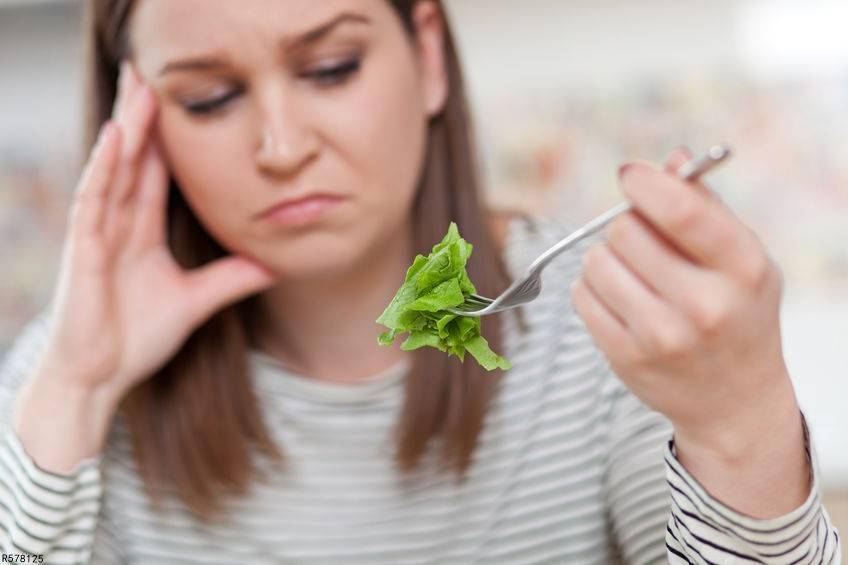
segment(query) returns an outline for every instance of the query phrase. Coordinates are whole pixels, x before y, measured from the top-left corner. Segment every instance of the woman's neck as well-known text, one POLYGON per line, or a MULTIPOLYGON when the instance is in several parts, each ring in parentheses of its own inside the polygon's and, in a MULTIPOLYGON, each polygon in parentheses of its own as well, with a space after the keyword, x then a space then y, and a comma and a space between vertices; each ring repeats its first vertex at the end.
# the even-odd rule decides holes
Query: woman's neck
POLYGON ((360 262, 355 270, 335 279, 283 282, 260 296, 260 306, 263 316, 258 347, 296 372, 316 379, 339 382, 361 381, 399 362, 407 353, 400 350, 397 341, 392 348, 378 345, 378 336, 386 329, 375 321, 393 298, 413 257, 411 235, 406 238, 392 238, 396 245, 382 247, 370 257, 360 262))

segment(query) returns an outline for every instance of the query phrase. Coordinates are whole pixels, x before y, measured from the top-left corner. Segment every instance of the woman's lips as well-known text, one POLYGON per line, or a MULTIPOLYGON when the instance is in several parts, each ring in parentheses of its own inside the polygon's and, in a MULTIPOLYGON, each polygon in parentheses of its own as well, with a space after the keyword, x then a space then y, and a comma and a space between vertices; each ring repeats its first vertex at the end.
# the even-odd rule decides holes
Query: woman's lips
POLYGON ((323 195, 318 195, 287 204, 280 205, 262 215, 262 219, 276 224, 295 225, 305 225, 318 220, 328 211, 341 202, 343 198, 335 196, 323 195))

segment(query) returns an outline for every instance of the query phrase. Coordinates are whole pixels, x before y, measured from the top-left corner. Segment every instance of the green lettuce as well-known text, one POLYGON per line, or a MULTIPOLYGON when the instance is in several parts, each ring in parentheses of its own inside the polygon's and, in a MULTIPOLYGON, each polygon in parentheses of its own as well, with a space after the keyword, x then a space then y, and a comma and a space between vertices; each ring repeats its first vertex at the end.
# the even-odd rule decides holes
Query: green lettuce
POLYGON ((426 346, 433 347, 457 357, 464 362, 465 352, 470 353, 487 371, 499 368, 506 370, 511 369, 511 363, 491 350, 487 341, 480 334, 481 318, 456 315, 445 310, 463 304, 468 295, 477 292, 466 272, 466 263, 474 247, 460 237, 456 223, 451 222, 447 233, 439 244, 435 245, 428 256, 418 255, 407 271, 403 284, 377 321, 389 330, 379 336, 378 343, 389 347, 400 333, 409 333, 408 337, 401 345, 402 350, 412 350, 426 346))

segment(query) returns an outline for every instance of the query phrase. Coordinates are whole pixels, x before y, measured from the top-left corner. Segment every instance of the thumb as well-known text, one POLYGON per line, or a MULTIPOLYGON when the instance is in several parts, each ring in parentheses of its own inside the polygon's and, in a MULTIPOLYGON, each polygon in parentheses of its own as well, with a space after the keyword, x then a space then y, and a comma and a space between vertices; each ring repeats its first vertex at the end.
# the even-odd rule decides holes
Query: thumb
POLYGON ((276 274, 260 264, 246 257, 233 255, 215 261, 192 271, 189 276, 189 299, 192 304, 191 308, 196 319, 205 320, 218 310, 264 289, 269 288, 277 278, 276 274))

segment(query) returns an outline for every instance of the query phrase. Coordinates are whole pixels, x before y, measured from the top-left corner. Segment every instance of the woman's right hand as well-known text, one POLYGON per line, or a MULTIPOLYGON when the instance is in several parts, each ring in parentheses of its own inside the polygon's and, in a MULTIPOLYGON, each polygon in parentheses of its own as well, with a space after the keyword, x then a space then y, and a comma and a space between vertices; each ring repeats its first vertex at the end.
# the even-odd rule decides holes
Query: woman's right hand
POLYGON ((194 329, 223 307, 272 285, 276 276, 258 263, 242 256, 228 256, 188 273, 177 264, 166 243, 166 224, 168 173, 153 132, 157 107, 154 91, 142 82, 129 61, 122 64, 118 93, 111 120, 104 126, 80 180, 72 206, 57 287, 52 304, 52 330, 37 378, 60 379, 62 385, 87 392, 102 393, 118 402, 131 388, 163 366, 179 349, 194 329))

